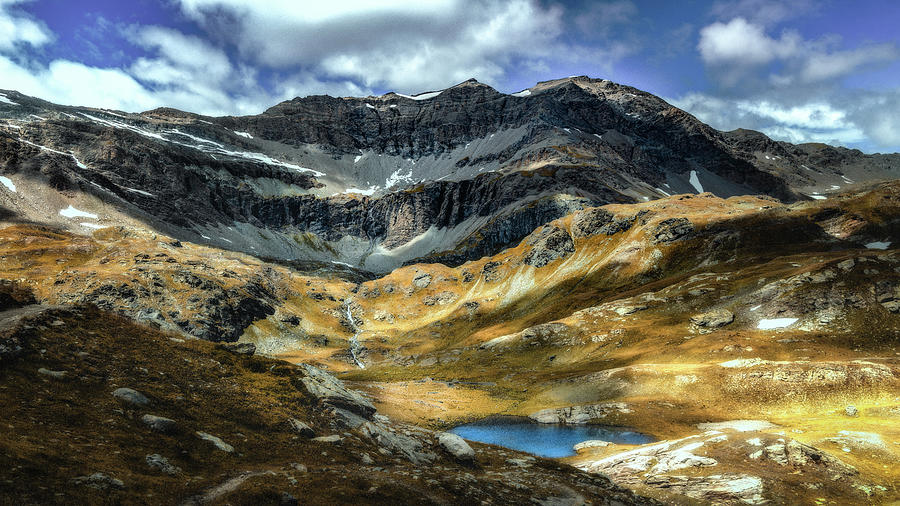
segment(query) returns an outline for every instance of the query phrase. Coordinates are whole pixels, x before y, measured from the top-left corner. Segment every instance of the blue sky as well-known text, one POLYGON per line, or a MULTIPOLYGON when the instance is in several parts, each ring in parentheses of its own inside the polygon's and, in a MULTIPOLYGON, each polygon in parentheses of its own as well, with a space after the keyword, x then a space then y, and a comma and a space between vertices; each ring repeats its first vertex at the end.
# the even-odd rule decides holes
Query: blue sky
POLYGON ((761 130, 775 138, 795 142, 818 141, 883 152, 900 152, 900 1, 785 0, 571 1, 539 0, 333 0, 329 2, 288 0, 0 0, 0 86, 61 103, 141 111, 164 105, 212 115, 257 113, 285 98, 324 93, 337 96, 380 94, 389 91, 412 93, 443 88, 473 77, 506 93, 521 90, 540 80, 583 74, 628 84, 658 95, 720 129, 743 127, 761 130))

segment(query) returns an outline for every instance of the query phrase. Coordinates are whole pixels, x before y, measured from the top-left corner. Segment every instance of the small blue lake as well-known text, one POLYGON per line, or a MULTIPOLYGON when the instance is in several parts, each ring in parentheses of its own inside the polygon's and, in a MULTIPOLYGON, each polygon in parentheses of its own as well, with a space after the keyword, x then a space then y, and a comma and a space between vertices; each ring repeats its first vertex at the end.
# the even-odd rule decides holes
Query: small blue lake
POLYGON ((475 422, 455 427, 448 431, 468 440, 497 445, 547 458, 557 458, 575 455, 574 445, 587 440, 602 440, 620 444, 643 444, 655 441, 652 437, 621 427, 615 427, 591 425, 573 425, 501 422, 497 423, 483 422, 475 422))

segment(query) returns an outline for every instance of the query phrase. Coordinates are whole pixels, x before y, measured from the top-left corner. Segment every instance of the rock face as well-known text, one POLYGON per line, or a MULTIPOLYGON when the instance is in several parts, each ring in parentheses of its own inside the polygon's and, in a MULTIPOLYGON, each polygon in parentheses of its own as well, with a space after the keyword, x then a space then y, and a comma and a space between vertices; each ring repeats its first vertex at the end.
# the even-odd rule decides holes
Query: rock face
POLYGON ((656 244, 661 243, 669 243, 684 239, 694 230, 693 224, 686 218, 671 218, 661 222, 657 227, 653 234, 652 242, 656 244))
POLYGON ((536 267, 542 267, 557 259, 567 256, 575 251, 574 244, 571 237, 566 231, 561 228, 552 225, 546 227, 529 238, 528 243, 532 248, 523 259, 523 263, 536 267))
POLYGON ((604 209, 598 208, 591 208, 581 212, 576 213, 572 222, 572 233, 575 238, 579 238, 588 237, 602 232, 604 227, 614 220, 614 215, 610 212, 604 209))
POLYGON ((568 424, 584 424, 596 420, 600 420, 613 413, 627 413, 631 412, 626 403, 616 402, 590 405, 575 406, 563 408, 551 409, 545 409, 529 415, 529 418, 539 423, 546 423, 553 424, 557 423, 568 424))

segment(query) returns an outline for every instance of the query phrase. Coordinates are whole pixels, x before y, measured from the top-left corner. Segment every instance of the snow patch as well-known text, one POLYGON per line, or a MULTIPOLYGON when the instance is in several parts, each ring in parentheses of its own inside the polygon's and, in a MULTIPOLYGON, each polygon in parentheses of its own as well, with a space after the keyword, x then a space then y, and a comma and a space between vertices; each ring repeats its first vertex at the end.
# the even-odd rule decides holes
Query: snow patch
POLYGON ((293 169, 299 172, 309 172, 318 177, 325 176, 322 172, 274 159, 262 153, 238 151, 229 150, 219 143, 198 137, 176 130, 168 130, 163 132, 170 135, 174 134, 189 138, 200 144, 193 144, 180 142, 126 123, 98 118, 84 113, 80 113, 87 118, 110 127, 129 130, 144 136, 167 142, 184 146, 210 154, 219 154, 263 163, 267 165, 283 167, 293 169))
POLYGON ((357 155, 354 159, 354 163, 357 163, 361 159, 363 155, 357 155))
POLYGON ((691 170, 689 180, 690 184, 695 188, 698 193, 703 193, 704 191, 703 187, 700 182, 699 178, 695 170, 691 170))
POLYGON ((798 321, 798 318, 777 318, 773 319, 763 319, 759 321, 757 328, 763 330, 768 330, 786 327, 791 325, 798 321))
POLYGON ((666 196, 671 196, 671 194, 662 189, 657 187, 655 189, 666 196))
POLYGON ((445 90, 439 90, 441 91, 436 91, 423 93, 418 95, 408 95, 396 93, 398 96, 418 101, 430 99, 435 97, 442 93, 445 90))
POLYGON ((34 143, 22 138, 18 138, 19 141, 24 143, 38 148, 44 151, 71 157, 74 161, 77 167, 85 169, 87 168, 84 164, 80 162, 74 154, 70 152, 65 152, 57 150, 44 146, 34 143))
POLYGON ((122 187, 126 190, 130 192, 137 193, 146 196, 150 197, 154 197, 155 196, 151 193, 141 190, 132 188, 124 187, 122 187))
POLYGON ((527 89, 511 94, 511 96, 520 97, 526 97, 531 95, 531 91, 530 89, 527 89))
POLYGON ((253 136, 249 133, 248 132, 234 131, 234 132, 236 135, 250 139, 253 139, 253 136))
POLYGON ((891 241, 873 241, 875 242, 866 243, 865 246, 867 249, 871 249, 886 250, 891 245, 891 241))
POLYGON ((375 109, 377 108, 373 105, 369 103, 365 103, 366 107, 370 109, 375 109))
POLYGON ((825 200, 827 197, 820 195, 810 195, 810 198, 817 200, 825 200))
POLYGON ((1 184, 7 188, 10 192, 17 193, 16 187, 14 183, 13 183, 11 179, 5 176, 0 176, 0 184, 1 184))
POLYGON ((87 228, 96 229, 106 228, 106 226, 93 223, 86 222, 82 222, 78 224, 80 225, 87 228))
POLYGON ((0 103, 4 103, 10 105, 19 105, 19 104, 11 100, 4 95, 5 94, 0 93, 0 103))
POLYGON ((402 182, 413 183, 412 174, 412 169, 410 168, 407 174, 403 175, 400 174, 401 169, 398 169, 391 174, 385 182, 385 189, 388 189, 402 182))
POLYGON ((757 305, 755 306, 750 308, 749 311, 754 311, 758 310, 761 306, 762 305, 757 305))
POLYGON ((59 214, 65 217, 70 218, 81 217, 88 218, 96 220, 99 217, 95 214, 82 211, 75 208, 71 204, 65 209, 59 211, 59 214))
POLYGON ((195 136, 181 131, 177 129, 167 130, 166 133, 175 134, 189 138, 197 142, 208 144, 215 146, 219 148, 224 148, 224 145, 210 140, 195 136))
POLYGON ((373 186, 367 189, 351 188, 346 189, 343 193, 347 194, 348 193, 353 193, 362 195, 367 196, 371 196, 380 188, 376 186, 373 186))

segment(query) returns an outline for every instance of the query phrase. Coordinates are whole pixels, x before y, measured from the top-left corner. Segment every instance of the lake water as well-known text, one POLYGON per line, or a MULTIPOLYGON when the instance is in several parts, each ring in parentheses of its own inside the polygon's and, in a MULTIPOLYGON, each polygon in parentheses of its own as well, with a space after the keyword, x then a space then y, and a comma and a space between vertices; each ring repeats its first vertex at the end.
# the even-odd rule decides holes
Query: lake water
POLYGON ((519 423, 500 422, 500 423, 476 422, 455 427, 448 431, 468 440, 497 445, 543 457, 557 458, 575 455, 574 445, 587 440, 601 440, 621 444, 643 444, 655 441, 652 437, 625 428, 593 425, 566 425, 529 423, 525 422, 519 423))

